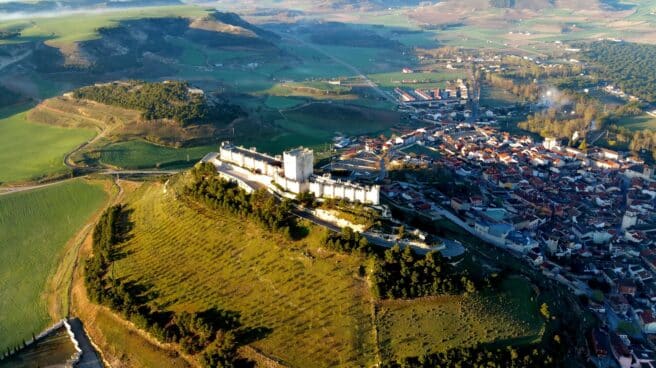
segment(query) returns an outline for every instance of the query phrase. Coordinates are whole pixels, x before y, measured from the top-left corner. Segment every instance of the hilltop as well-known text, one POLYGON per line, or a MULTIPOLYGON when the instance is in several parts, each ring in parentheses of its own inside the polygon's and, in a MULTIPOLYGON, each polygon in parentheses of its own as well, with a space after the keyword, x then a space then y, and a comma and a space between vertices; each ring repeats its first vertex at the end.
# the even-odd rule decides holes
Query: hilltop
MULTIPOLYGON (((216 335, 234 334, 239 353, 252 358, 252 348, 262 356, 290 367, 367 366, 383 360, 392 361, 412 354, 418 355, 518 337, 529 344, 542 338, 544 322, 538 313, 537 296, 526 280, 512 276, 495 288, 464 292, 460 287, 462 269, 453 268, 437 255, 424 258, 395 248, 377 257, 359 236, 347 231, 329 236, 327 230, 306 221, 289 216, 289 201, 278 202, 265 191, 248 194, 234 184, 222 180, 201 166, 162 183, 144 184, 130 193, 121 204, 107 212, 96 229, 93 258, 86 262, 86 286, 91 300, 108 306, 150 333, 153 338, 170 343, 186 359, 197 359, 208 367, 207 356, 213 354, 217 341, 198 330, 175 327, 184 325, 186 316, 224 331, 216 335), (413 286, 409 277, 392 277, 387 273, 396 274, 397 262, 420 269, 436 264, 435 271, 425 273, 425 284, 413 286), (425 295, 446 293, 442 296, 394 301, 396 294, 408 291, 425 295), (221 316, 235 316, 230 324, 221 323, 221 316), (189 333, 197 335, 194 345, 184 336, 189 333), (348 250, 354 238, 361 250, 348 250), (425 327, 407 329, 408 323, 419 323, 425 327), (109 238, 103 227, 116 234, 109 238), (114 280, 121 280, 110 284, 109 269, 114 280), (431 284, 436 272, 441 275, 431 284), (218 319, 206 319, 214 314, 218 319), (458 318, 460 325, 451 323, 458 318)), ((139 361, 142 352, 140 345, 127 345, 120 339, 107 339, 108 327, 101 323, 91 328, 95 339, 104 342, 103 351, 119 354, 127 362, 139 361)), ((88 310, 82 310, 83 318, 93 318, 88 310)))
POLYGON ((169 81, 161 83, 152 83, 136 81, 126 81, 103 84, 82 88, 72 92, 73 98, 92 100, 103 104, 141 111, 140 120, 157 122, 162 120, 174 122, 182 126, 186 126, 194 124, 224 124, 230 122, 240 116, 241 110, 236 106, 206 95, 202 90, 191 87, 187 82, 169 81))

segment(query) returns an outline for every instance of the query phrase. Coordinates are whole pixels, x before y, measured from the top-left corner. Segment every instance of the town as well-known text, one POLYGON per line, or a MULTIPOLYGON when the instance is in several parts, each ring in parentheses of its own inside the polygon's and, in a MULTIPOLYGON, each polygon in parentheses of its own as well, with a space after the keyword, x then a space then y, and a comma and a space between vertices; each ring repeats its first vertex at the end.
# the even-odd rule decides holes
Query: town
MULTIPOLYGON (((285 152, 283 157, 274 157, 227 143, 222 144, 220 152, 209 154, 202 161, 214 163, 218 170, 245 183, 256 182, 292 196, 308 191, 318 198, 343 199, 364 204, 389 206, 415 212, 433 221, 446 218, 466 232, 523 260, 525 265, 564 285, 577 295, 586 298, 589 310, 598 316, 605 326, 591 331, 589 338, 594 363, 605 368, 614 358, 623 368, 656 361, 652 340, 656 341, 656 252, 652 249, 656 238, 656 182, 653 168, 636 157, 603 148, 580 149, 563 145, 560 140, 553 138, 537 141, 527 136, 516 136, 498 129, 489 111, 485 121, 472 123, 442 119, 446 104, 442 104, 438 119, 432 111, 421 121, 431 121, 430 125, 388 138, 363 136, 337 139, 338 157, 320 169, 324 175, 314 175, 312 150, 299 148, 285 152), (417 177, 421 172, 448 177, 449 183, 466 186, 469 190, 448 192, 417 177), (345 180, 332 178, 330 172, 351 172, 345 180), (408 172, 400 179, 393 173, 408 172)), ((407 100, 406 93, 397 92, 401 100, 407 100)))

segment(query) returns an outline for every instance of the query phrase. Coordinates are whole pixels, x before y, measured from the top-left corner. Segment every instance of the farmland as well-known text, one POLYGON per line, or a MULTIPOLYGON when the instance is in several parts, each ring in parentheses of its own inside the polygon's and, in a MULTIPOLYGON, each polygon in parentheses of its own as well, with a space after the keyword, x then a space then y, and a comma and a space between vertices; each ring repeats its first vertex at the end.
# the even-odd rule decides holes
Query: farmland
POLYGON ((463 70, 443 70, 445 71, 433 72, 418 72, 410 74, 404 74, 400 72, 373 74, 368 76, 380 86, 390 88, 404 86, 410 86, 416 88, 434 88, 443 87, 447 81, 452 81, 458 79, 462 79, 466 78, 467 73, 463 70))
POLYGON ((656 130, 656 117, 649 115, 645 114, 640 116, 632 117, 627 117, 618 122, 618 125, 627 128, 631 130, 636 130, 649 129, 656 130))
POLYGON ((90 139, 95 135, 95 131, 91 129, 71 129, 35 123, 27 118, 26 112, 21 112, 19 108, 11 111, 4 110, 0 122, 0 169, 0 183, 29 180, 45 176, 64 172, 66 168, 63 163, 63 156, 80 144, 90 139))
POLYGON ((100 207, 107 197, 102 185, 78 179, 36 190, 0 196, 0 279, 3 285, 12 285, 3 291, 3 296, 0 300, 0 308, 3 312, 0 316, 0 349, 15 345, 48 325, 50 321, 46 308, 45 290, 48 278, 53 274, 63 255, 64 245, 100 207))
POLYGON ((314 103, 300 108, 286 110, 281 112, 283 119, 276 121, 279 126, 305 145, 310 146, 326 143, 338 133, 350 135, 367 134, 376 134, 386 132, 400 120, 400 115, 394 112, 351 106, 331 104, 314 103))

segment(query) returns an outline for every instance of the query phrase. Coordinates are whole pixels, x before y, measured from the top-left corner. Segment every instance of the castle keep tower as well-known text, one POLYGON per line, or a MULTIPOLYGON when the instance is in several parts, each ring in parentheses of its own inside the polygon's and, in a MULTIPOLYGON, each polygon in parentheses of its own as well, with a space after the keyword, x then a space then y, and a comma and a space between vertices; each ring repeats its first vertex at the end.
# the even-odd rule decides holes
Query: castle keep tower
POLYGON ((300 182, 306 182, 313 173, 313 168, 314 162, 313 151, 306 148, 300 147, 283 153, 283 159, 284 175, 287 179, 300 182))

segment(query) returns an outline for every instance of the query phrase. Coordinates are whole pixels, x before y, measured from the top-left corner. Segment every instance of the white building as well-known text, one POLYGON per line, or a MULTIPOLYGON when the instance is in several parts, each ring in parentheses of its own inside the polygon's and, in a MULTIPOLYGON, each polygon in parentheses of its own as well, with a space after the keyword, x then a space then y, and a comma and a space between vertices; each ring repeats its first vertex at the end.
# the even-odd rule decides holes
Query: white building
POLYGON ((269 176, 274 176, 277 174, 282 172, 282 163, 279 157, 273 157, 266 154, 260 153, 254 148, 246 149, 242 147, 238 147, 228 142, 222 142, 220 149, 219 157, 221 161, 227 162, 252 171, 269 176))
POLYGON ((624 231, 625 230, 634 226, 637 224, 637 214, 634 212, 630 211, 626 211, 624 215, 623 215, 621 227, 624 231))
POLYGON ((318 198, 326 198, 343 199, 376 205, 380 203, 379 195, 380 189, 379 185, 367 186, 348 181, 334 180, 328 177, 318 177, 313 174, 314 168, 313 164, 314 160, 313 151, 302 147, 283 152, 282 161, 279 156, 274 157, 258 152, 255 148, 247 149, 236 146, 228 142, 222 142, 219 155, 220 161, 226 162, 251 171, 255 175, 265 175, 271 178, 278 188, 290 193, 296 194, 308 191, 312 193, 318 198))
POLYGON ((316 197, 323 198, 334 198, 341 199, 343 198, 353 202, 358 201, 362 203, 366 203, 379 204, 380 187, 376 185, 370 186, 365 186, 349 182, 343 182, 339 180, 335 180, 328 177, 313 177, 313 179, 310 183, 309 187, 309 191, 313 193, 316 197))
POLYGON ((284 173, 285 178, 296 181, 303 182, 307 181, 313 173, 314 158, 312 150, 300 147, 283 153, 284 173))
POLYGON ((557 139, 552 137, 546 137, 543 143, 543 147, 548 150, 552 150, 557 149, 559 145, 557 139))

